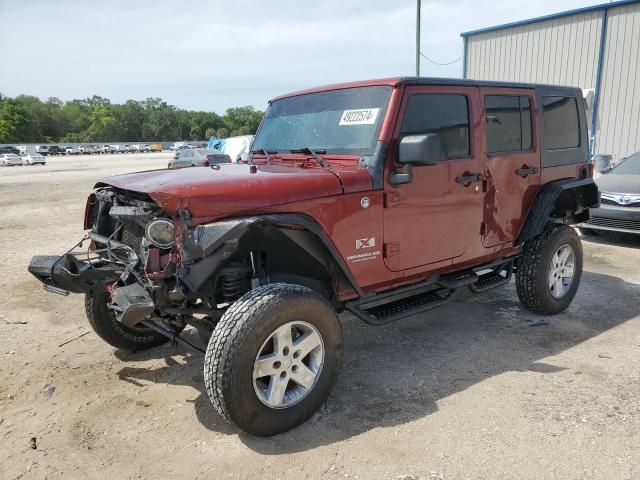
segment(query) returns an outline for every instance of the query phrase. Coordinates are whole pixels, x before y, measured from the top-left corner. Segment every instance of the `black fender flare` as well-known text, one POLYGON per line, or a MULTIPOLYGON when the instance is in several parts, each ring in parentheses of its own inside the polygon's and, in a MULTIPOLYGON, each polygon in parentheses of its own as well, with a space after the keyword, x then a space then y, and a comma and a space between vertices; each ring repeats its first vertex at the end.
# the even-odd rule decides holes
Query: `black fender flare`
POLYGON ((281 225, 290 225, 300 227, 316 236, 323 244, 333 260, 359 297, 363 297, 364 293, 341 255, 322 227, 311 217, 305 214, 291 213, 280 213, 221 220, 207 224, 199 225, 188 230, 183 237, 181 253, 183 265, 182 279, 193 290, 197 290, 218 266, 223 261, 234 253, 238 246, 240 238, 253 226, 262 224, 281 225))
MULTIPOLYGON (((570 178, 547 183, 539 190, 530 210, 524 225, 517 239, 516 244, 520 245, 540 234, 544 229, 549 220, 558 200, 565 192, 570 191, 575 195, 576 205, 576 210, 574 214, 588 211, 588 208, 597 207, 599 203, 599 194, 597 186, 591 178, 578 179, 570 178)), ((575 218, 570 218, 564 223, 575 223, 575 218)))

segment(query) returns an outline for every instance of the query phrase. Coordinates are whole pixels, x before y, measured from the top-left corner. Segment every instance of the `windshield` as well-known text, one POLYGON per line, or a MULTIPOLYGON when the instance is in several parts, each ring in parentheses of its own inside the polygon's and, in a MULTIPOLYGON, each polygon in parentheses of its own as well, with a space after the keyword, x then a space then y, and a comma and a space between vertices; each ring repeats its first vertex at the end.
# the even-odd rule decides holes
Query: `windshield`
POLYGON ((274 101, 266 112, 253 144, 253 150, 285 151, 307 148, 324 151, 328 153, 363 155, 369 155, 373 153, 381 125, 385 115, 391 92, 391 86, 373 86, 353 88, 308 94, 285 98, 274 101))
POLYGON ((640 175, 640 151, 627 158, 610 171, 610 174, 621 174, 640 175))

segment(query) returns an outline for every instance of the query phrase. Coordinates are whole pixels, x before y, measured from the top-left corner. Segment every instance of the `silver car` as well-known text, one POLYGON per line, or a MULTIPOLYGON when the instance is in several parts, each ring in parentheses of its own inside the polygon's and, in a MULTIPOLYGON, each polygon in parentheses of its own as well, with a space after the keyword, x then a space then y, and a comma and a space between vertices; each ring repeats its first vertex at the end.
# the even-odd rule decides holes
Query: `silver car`
POLYGON ((0 165, 4 166, 8 166, 23 165, 23 162, 21 157, 15 154, 3 154, 1 155, 0 156, 0 165))
POLYGON ((35 165, 37 164, 46 165, 46 160, 44 156, 38 153, 35 153, 31 152, 33 153, 28 153, 22 156, 22 159, 25 165, 35 165))

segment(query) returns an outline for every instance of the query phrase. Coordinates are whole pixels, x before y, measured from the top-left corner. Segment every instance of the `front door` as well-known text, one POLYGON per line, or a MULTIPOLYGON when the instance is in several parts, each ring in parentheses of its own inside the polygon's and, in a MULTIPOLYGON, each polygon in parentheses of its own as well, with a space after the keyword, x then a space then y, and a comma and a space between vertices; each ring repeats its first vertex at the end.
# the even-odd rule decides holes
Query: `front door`
POLYGON ((479 92, 478 88, 433 86, 407 87, 404 94, 394 135, 396 149, 390 155, 388 169, 394 170, 400 168, 396 163, 398 142, 406 135, 433 133, 439 134, 442 154, 439 164, 431 166, 413 166, 411 183, 394 186, 390 184, 388 175, 385 183, 384 252, 386 267, 393 271, 400 271, 444 261, 452 263, 471 249, 481 246, 481 232, 483 197, 483 158, 479 134, 474 133, 480 117, 479 92))
POLYGON ((537 143, 537 131, 533 128, 532 115, 535 110, 535 96, 533 90, 496 88, 480 88, 481 101, 484 108, 485 142, 486 193, 483 220, 483 243, 486 248, 513 241, 519 232, 535 197, 540 180, 540 155, 537 143))

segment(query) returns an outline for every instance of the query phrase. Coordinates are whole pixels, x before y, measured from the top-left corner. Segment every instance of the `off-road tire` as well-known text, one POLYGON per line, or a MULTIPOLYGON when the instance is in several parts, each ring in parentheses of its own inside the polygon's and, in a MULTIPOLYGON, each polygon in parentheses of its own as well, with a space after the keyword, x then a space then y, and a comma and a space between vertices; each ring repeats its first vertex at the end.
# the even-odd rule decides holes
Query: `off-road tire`
POLYGON ((337 378, 342 361, 343 350, 341 325, 334 310, 326 300, 314 291, 303 286, 280 283, 275 283, 262 286, 250 291, 230 306, 216 327, 207 348, 204 364, 204 378, 207 393, 215 409, 227 420, 252 435, 267 436, 281 433, 301 424, 313 415, 326 400, 337 378), (314 386, 302 400, 286 408, 272 408, 261 402, 254 389, 252 373, 255 359, 261 346, 276 328, 295 320, 307 322, 315 327, 322 337, 325 352, 324 363, 314 386))
POLYGON ((582 273, 583 259, 581 241, 574 229, 565 225, 549 224, 542 233, 525 244, 523 253, 518 257, 516 272, 516 287, 518 296, 523 306, 532 312, 545 315, 554 315, 566 309, 572 301, 578 289, 582 273), (575 256, 575 271, 571 285, 566 294, 560 298, 555 298, 551 293, 548 282, 549 270, 552 258, 557 250, 564 244, 570 245, 573 249, 575 256))
POLYGON ((133 330, 121 324, 116 318, 112 310, 108 308, 109 294, 103 287, 85 295, 85 307, 86 315, 91 326, 98 336, 102 338, 105 342, 116 348, 131 351, 139 351, 148 349, 162 344, 167 342, 168 338, 154 331, 148 330, 133 330))

